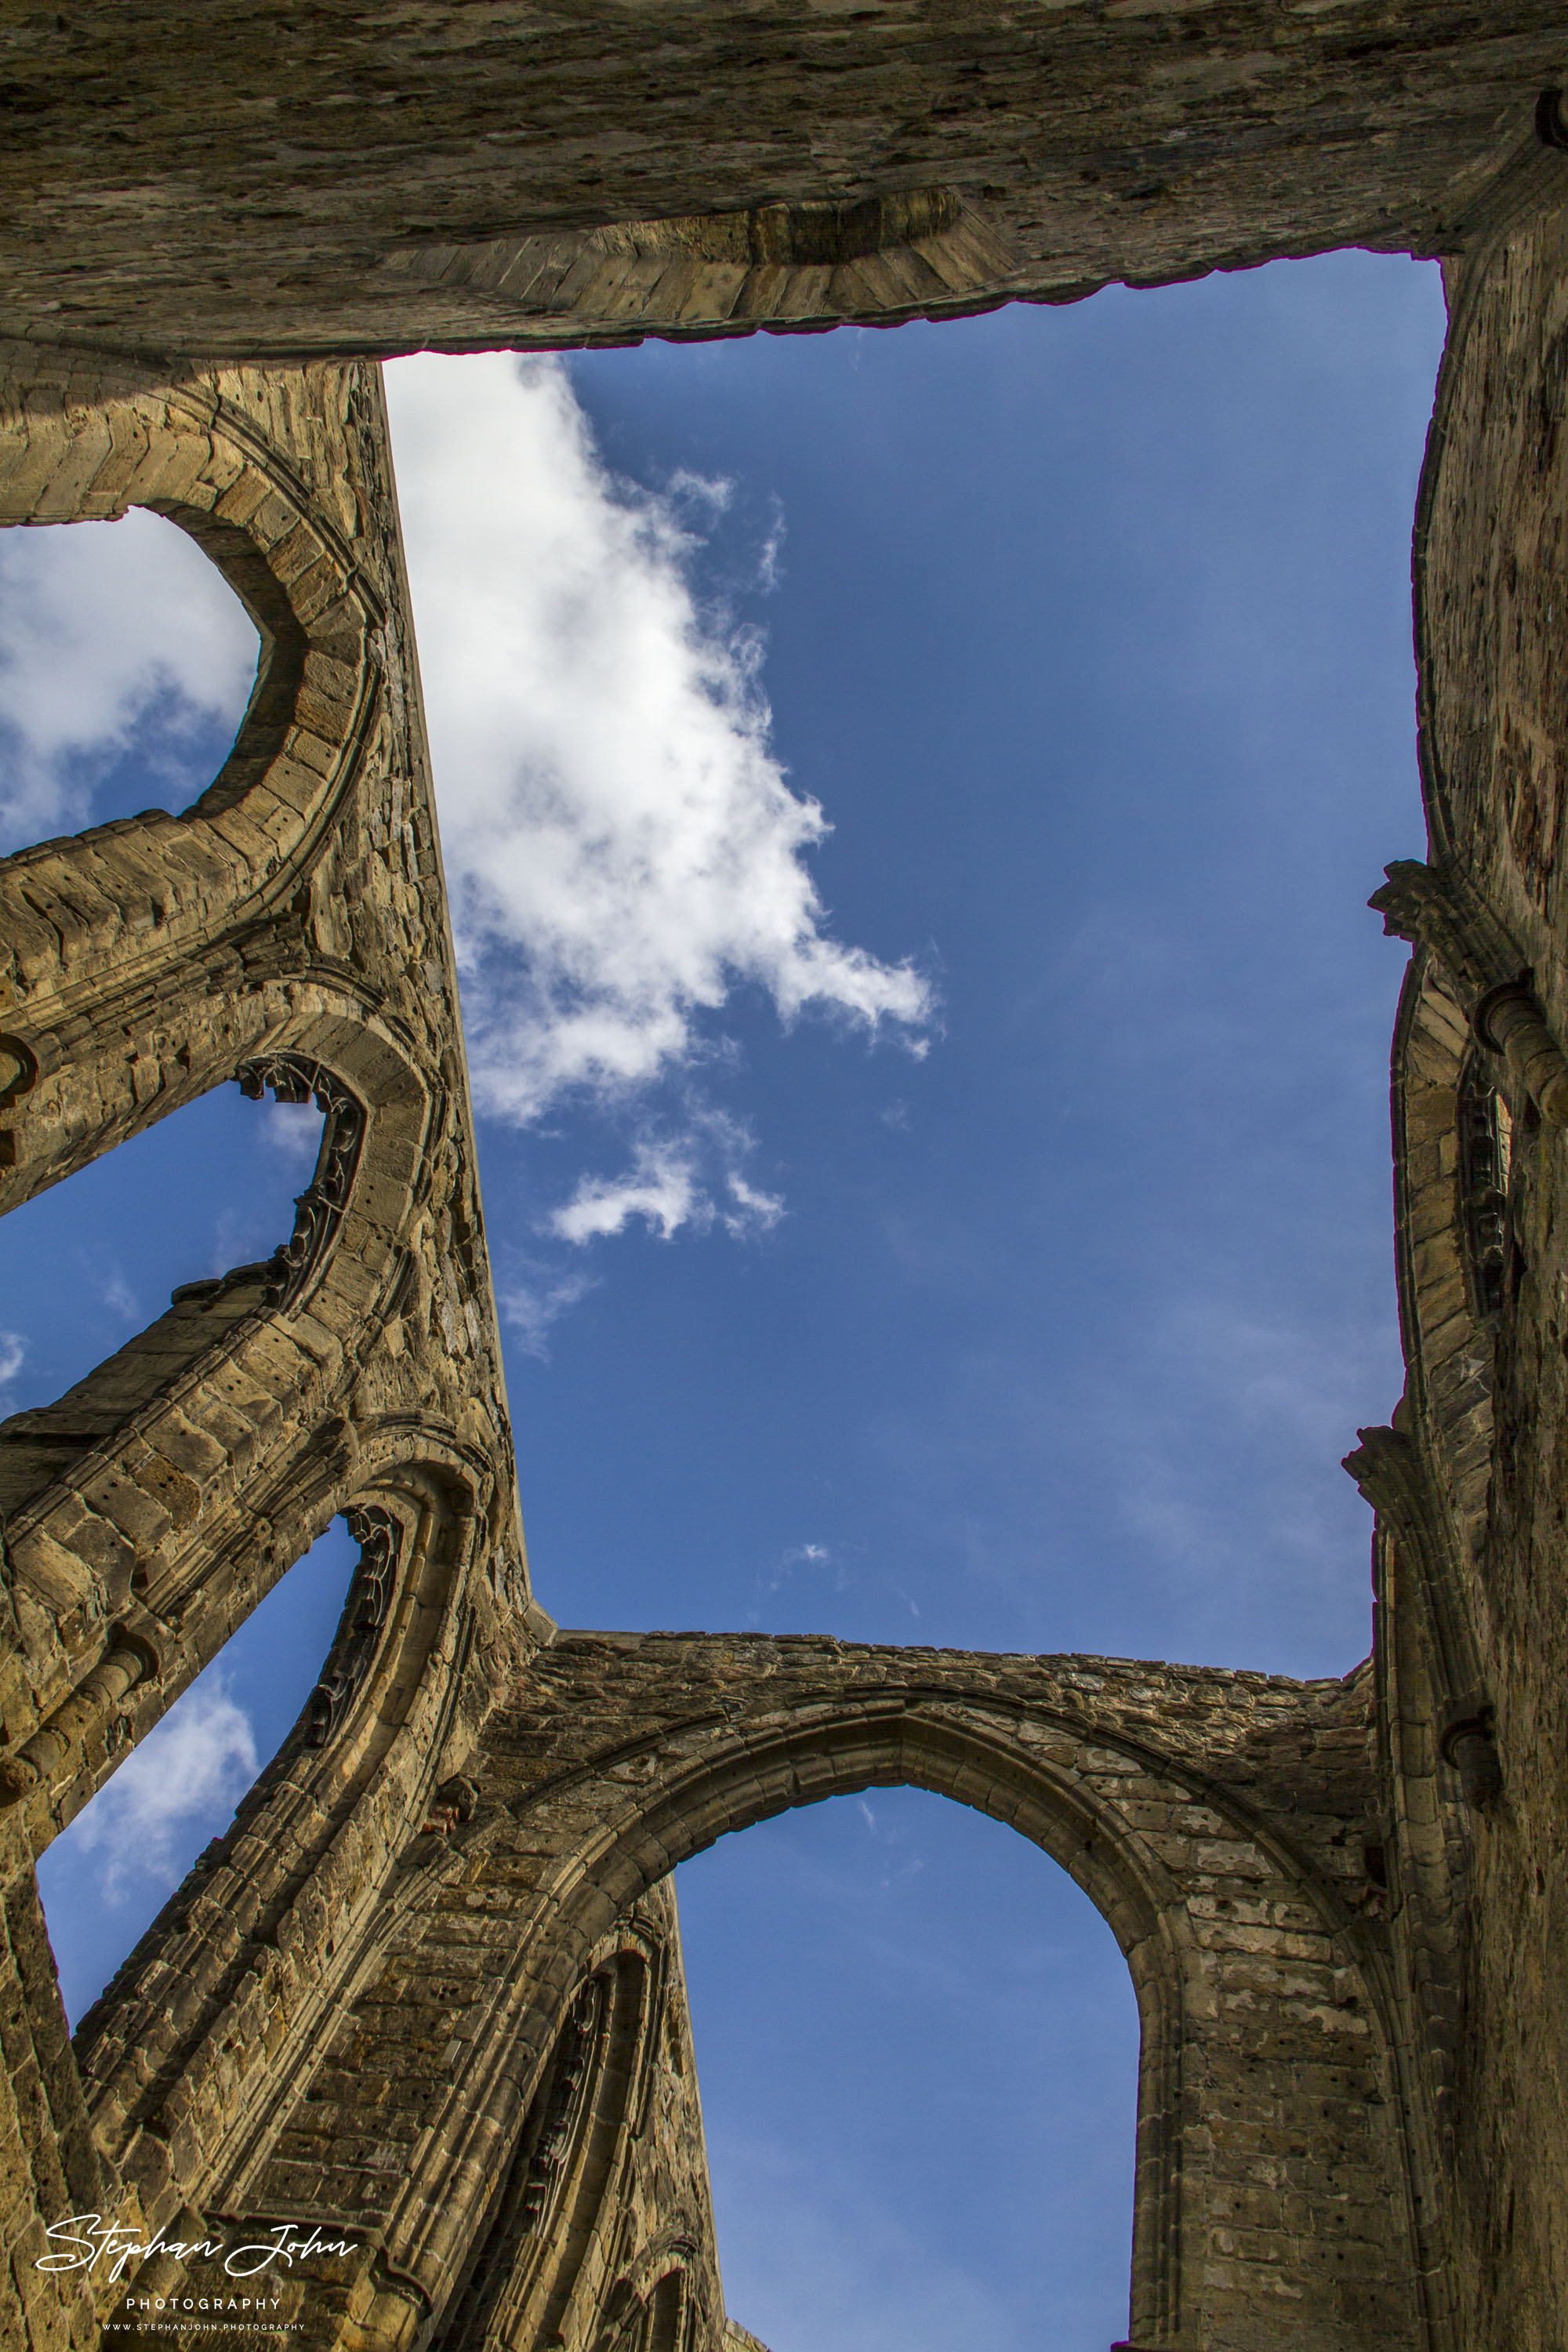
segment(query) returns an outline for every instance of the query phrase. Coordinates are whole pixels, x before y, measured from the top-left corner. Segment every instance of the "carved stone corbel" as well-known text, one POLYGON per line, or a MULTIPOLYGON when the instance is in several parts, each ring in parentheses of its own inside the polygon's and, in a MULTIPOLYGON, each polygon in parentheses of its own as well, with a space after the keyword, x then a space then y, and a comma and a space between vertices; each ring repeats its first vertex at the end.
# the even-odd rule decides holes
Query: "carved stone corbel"
MULTIPOLYGON (((1394 1540, 1396 1558, 1402 1555, 1424 1592, 1435 1649, 1439 1688, 1454 1719, 1484 1712, 1480 1662, 1462 1595, 1450 1528, 1418 1446, 1406 1429, 1396 1426, 1362 1429, 1359 1446, 1342 1464, 1394 1540)), ((1406 1417, 1408 1408, 1403 1402, 1395 1411, 1395 1423, 1406 1417)))
POLYGON ((1446 1726, 1438 1744, 1441 1759, 1456 1770, 1466 1804, 1481 1811, 1492 1805, 1502 1790, 1502 1772, 1495 1737, 1492 1709, 1488 1706, 1477 1713, 1458 1717, 1446 1726))
POLYGON ((447 1837, 457 1828, 472 1821, 478 1809, 479 1793, 475 1782, 462 1775, 455 1775, 441 1782, 433 1792, 426 1818, 419 1834, 447 1837))
POLYGON ((1426 946, 1443 967, 1468 1011, 1487 991, 1515 977, 1524 960, 1514 940, 1475 885, 1450 862, 1427 863, 1405 858, 1385 867, 1386 880, 1367 903, 1384 918, 1385 934, 1426 946))
POLYGON ((1502 1056, 1546 1123, 1568 1127, 1568 1061, 1533 988, 1533 975, 1511 935, 1471 880, 1451 864, 1401 860, 1386 867, 1387 881, 1368 901, 1384 918, 1385 934, 1425 944, 1442 966, 1465 1009, 1478 1041, 1489 1051, 1502 1056))

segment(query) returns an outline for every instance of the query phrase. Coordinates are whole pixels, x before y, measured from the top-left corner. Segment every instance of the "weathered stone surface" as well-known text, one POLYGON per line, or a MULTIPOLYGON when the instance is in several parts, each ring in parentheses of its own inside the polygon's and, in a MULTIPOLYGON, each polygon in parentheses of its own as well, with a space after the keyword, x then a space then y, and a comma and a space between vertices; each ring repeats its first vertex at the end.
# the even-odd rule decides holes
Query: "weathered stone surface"
POLYGON ((269 357, 724 331, 961 312, 1012 297, 1068 299, 1113 278, 1146 282, 1347 244, 1449 251, 1485 206, 1488 184, 1530 142, 1539 97, 1568 77, 1562 12, 1542 0, 1026 0, 1006 8, 936 0, 760 0, 723 11, 668 0, 608 10, 576 0, 432 0, 416 8, 363 8, 338 1, 280 12, 209 0, 185 38, 153 0, 83 0, 66 16, 37 7, 14 14, 4 34, 5 141, 0 154, 0 326, 131 351, 269 357))
MULTIPOLYGON (((5 27, 13 133, 0 156, 13 341, 0 350, 0 520, 47 524, 154 507, 195 535, 258 619, 262 672, 232 758, 193 810, 104 826, 0 863, 0 1208, 22 1201, 240 1069, 334 1104, 317 1210, 273 1265, 190 1293, 61 1401, 0 1427, 0 2336, 34 2352, 95 2347, 122 2288, 67 2292, 37 2267, 51 2223, 95 2210, 184 2244, 329 2216, 353 2234, 353 2260, 302 2259, 280 2293, 279 2352, 759 2352, 722 2307, 669 1871, 700 1846, 786 1807, 895 1780, 938 1789, 1018 1827, 1074 1873, 1120 1937, 1143 2014, 1131 2331, 1144 2352, 1561 2352, 1568 2330, 1568 2023, 1560 1987, 1567 1822, 1568 971, 1562 943, 1568 586, 1568 192, 1562 13, 1541 6, 1091 0, 959 19, 935 8, 639 10, 634 33, 572 7, 248 14, 221 0, 199 20, 94 5, 5 27), (1002 1658, 737 1636, 558 1633, 528 1589, 380 383, 353 356, 266 367, 269 353, 734 331, 1068 297, 1111 275, 1152 279, 1348 241, 1447 255, 1452 323, 1415 527, 1416 625, 1430 866, 1398 865, 1374 903, 1415 946, 1394 1043, 1394 1148, 1406 1395, 1348 1462, 1377 1512, 1373 1656, 1340 1684, 1089 1658, 1002 1658), (355 1512, 365 1559, 317 1697, 276 1760, 68 2043, 31 1864, 337 1511, 355 1512)), ((214 2284, 205 2256, 164 2251, 141 2266, 136 2315, 214 2284)))
POLYGON ((363 2163, 372 2120, 414 2113, 426 2094, 426 2053, 465 2033, 447 2095, 468 2170, 488 2169, 473 2141, 496 2129, 489 2084, 510 2053, 546 2047, 562 1986, 580 1980, 597 1937, 687 1854, 784 1808, 889 1782, 929 1786, 1013 1824, 1068 1868, 1106 1916, 1128 1957, 1143 2021, 1133 2301, 1136 2340, 1242 2348, 1268 2313, 1271 2342, 1306 2351, 1419 2341, 1390 2026, 1377 1978, 1387 1937, 1363 1851, 1376 1801, 1368 1674, 1322 1685, 1089 1658, 995 1658, 752 1637, 559 1635, 494 1712, 468 1767, 478 1793, 473 1820, 430 1856, 412 1856, 396 1917, 370 1932, 378 1958, 274 2161, 320 2180, 343 2210, 372 2211, 408 2272, 440 2260, 416 2226, 431 2192, 416 2176, 379 2186, 363 2163))

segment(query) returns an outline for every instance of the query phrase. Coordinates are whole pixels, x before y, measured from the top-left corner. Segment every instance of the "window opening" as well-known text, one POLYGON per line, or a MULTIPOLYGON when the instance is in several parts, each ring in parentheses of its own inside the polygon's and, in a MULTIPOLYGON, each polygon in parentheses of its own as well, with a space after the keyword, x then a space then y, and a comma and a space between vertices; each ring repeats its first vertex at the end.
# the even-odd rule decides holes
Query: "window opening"
POLYGON ((1504 1304, 1506 1272, 1506 1225, 1512 1137, 1511 1114, 1492 1082, 1489 1058, 1472 1050, 1466 1058, 1458 1087, 1458 1174, 1467 1273, 1472 1310, 1479 1321, 1489 1322, 1500 1314, 1504 1304))
POLYGON ((337 1628, 358 1559, 350 1523, 340 1518, 286 1574, 39 1860, 38 1879, 68 2016, 74 2029, 130 1954, 208 1844, 227 1830, 237 1808, 301 1717, 337 1628))
POLYGON ((653 2292, 641 2336, 646 2352, 682 2352, 688 2333, 683 2324, 688 2313, 684 2274, 676 2270, 659 2280, 653 2292))
POLYGON ((830 2341, 918 2342, 923 2352, 971 2352, 978 2342, 1021 2352, 1045 2339, 1062 2352, 1098 2352, 1127 2332, 1140 2032, 1128 1967, 1101 1916, 1059 1867, 1018 1833, 950 1800, 913 1788, 883 1788, 797 1810, 727 1838, 676 1872, 692 2032, 728 2311, 774 2352, 830 2341))
POLYGON ((176 1294, 214 1296, 235 1268, 268 1263, 281 1234, 325 1245, 340 1211, 319 1196, 334 1189, 350 1138, 343 1118, 334 1124, 329 1166, 322 1170, 325 1120, 314 1095, 273 1096, 258 1109, 231 1084, 213 1089, 7 1214, 0 1228, 0 1414, 51 1407, 157 1319, 176 1294), (302 1182, 310 1206, 308 1236, 300 1201, 302 1182))
MULTIPOLYGON (((527 2299, 530 2261, 552 2250, 552 2235, 567 2219, 561 2207, 569 2184, 569 2160, 585 2126, 597 2070, 612 2054, 600 2047, 612 2017, 615 1963, 580 1986, 547 2062, 479 2248, 438 2336, 440 2352, 485 2352, 504 2298, 513 2309, 527 2299)), ((556 2307, 549 2315, 558 2323, 562 2311, 556 2307)), ((627 2038, 623 2014, 620 2038, 627 2038)))
POLYGON ((0 856, 95 824, 155 809, 178 813, 195 801, 219 770, 244 717, 258 669, 258 636, 255 625, 218 569, 177 523, 143 509, 118 520, 0 530, 0 746, 5 774, 0 783, 0 856))

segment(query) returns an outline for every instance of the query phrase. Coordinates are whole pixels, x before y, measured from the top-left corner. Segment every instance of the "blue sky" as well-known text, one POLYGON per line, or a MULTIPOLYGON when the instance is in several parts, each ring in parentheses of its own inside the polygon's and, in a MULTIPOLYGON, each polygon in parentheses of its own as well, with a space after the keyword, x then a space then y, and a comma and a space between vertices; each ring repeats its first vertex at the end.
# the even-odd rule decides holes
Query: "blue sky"
MULTIPOLYGON (((1421 854, 1408 610, 1408 530, 1443 322, 1435 269, 1352 254, 956 325, 586 355, 567 363, 414 361, 391 370, 394 426, 480 1117, 480 1150, 535 1590, 564 1624, 755 1628, 1027 1651, 1084 1649, 1321 1674, 1344 1672, 1368 1647, 1368 1515, 1337 1461, 1397 1397, 1386 1105, 1388 1037, 1405 953, 1363 906, 1389 858, 1421 854)), ((778 2352, 966 2352, 975 2343, 1098 2352, 1124 2328, 1136 2019, 1110 1934, 1054 1865, 996 1826, 919 1792, 884 1791, 769 1822, 678 1874, 730 2308, 778 2352)), ((170 525, 139 516, 121 525, 8 536, 0 555, 0 708, 18 777, 9 842, 155 803, 182 806, 215 767, 245 694, 246 630, 221 584, 170 525)), ((55 1396, 184 1279, 264 1252, 310 1165, 309 1128, 226 1089, 0 1225, 0 1370, 10 1411, 55 1396)), ((276 1743, 319 1668, 352 1555, 334 1531, 170 1720, 163 1762, 132 1763, 44 1867, 67 1997, 78 2011, 276 1743)))

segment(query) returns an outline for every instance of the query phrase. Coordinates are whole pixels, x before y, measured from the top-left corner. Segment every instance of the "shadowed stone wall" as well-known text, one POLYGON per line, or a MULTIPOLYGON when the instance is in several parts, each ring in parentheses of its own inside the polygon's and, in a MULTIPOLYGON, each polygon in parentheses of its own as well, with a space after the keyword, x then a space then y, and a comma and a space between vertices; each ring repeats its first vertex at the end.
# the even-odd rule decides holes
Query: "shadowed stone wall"
MULTIPOLYGON (((715 14, 658 4, 627 34, 565 9, 205 14, 188 43, 141 8, 24 15, 6 28, 0 520, 60 524, 148 504, 195 535, 256 617, 262 662, 233 756, 192 810, 100 827, 0 862, 0 1208, 16 1203, 219 1082, 318 1100, 327 1116, 318 1171, 271 1260, 177 1292, 166 1315, 54 1405, 0 1424, 0 2333, 33 2352, 96 2345, 124 2289, 38 2272, 50 2225, 94 2210, 187 2244, 331 2217, 354 2251, 291 2271, 276 2344, 390 2352, 746 2352, 722 2305, 668 1872, 688 1853, 794 1803, 904 1780, 1008 1820, 1074 1873, 1119 1935, 1143 2018, 1131 2325, 1139 2352, 1559 2352, 1568 2335, 1568 2032, 1560 1987, 1568 1792, 1568 975, 1563 951, 1568 221, 1561 13, 1540 7, 1035 5, 997 18, 902 7, 715 14), (742 1638, 558 1633, 528 1590, 380 381, 353 348, 586 340, 941 313, 1354 241, 1445 255, 1452 322, 1415 526, 1416 633, 1430 862, 1396 865, 1373 903, 1415 948, 1394 1046, 1394 1149, 1406 1394, 1347 1463, 1376 1509, 1373 1658, 1338 1684, 1088 1659, 994 1658, 742 1638), (318 1694, 239 1811, 68 2042, 37 1899, 32 1862, 338 1511, 363 1556, 318 1694)), ((136 2294, 200 2296, 211 2261, 167 2251, 142 2265, 136 2294)))
POLYGON ((180 40, 153 0, 83 0, 68 13, 19 11, 5 30, 0 159, 0 328, 141 352, 270 357, 721 331, 963 311, 1011 297, 1070 299, 1113 278, 1149 282, 1352 243, 1440 253, 1466 230, 1499 168, 1529 145, 1538 95, 1568 80, 1568 27, 1545 0, 1027 0, 1005 8, 935 0, 761 0, 725 9, 660 0, 639 5, 444 0, 409 9, 326 5, 261 12, 239 0, 205 0, 197 37, 180 40))

